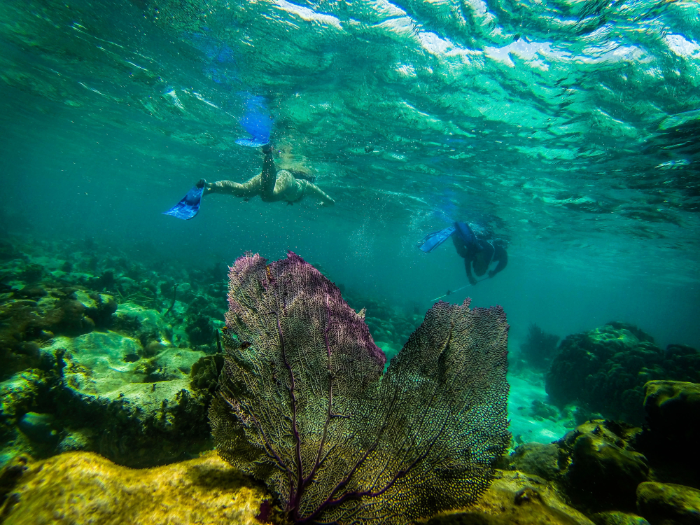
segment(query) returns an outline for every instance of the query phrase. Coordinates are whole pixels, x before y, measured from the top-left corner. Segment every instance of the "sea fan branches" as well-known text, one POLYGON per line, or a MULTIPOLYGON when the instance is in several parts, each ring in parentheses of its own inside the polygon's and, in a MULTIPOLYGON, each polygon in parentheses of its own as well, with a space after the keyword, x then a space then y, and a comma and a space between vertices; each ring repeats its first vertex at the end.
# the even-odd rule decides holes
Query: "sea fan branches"
POLYGON ((288 258, 268 265, 259 255, 241 257, 230 272, 225 365, 220 391, 209 412, 219 453, 230 463, 265 482, 278 497, 287 519, 294 523, 336 522, 341 523, 400 523, 473 502, 488 485, 493 463, 508 443, 506 404, 508 386, 506 380, 508 326, 501 308, 468 310, 468 302, 461 306, 436 303, 382 378, 385 356, 373 342, 363 319, 344 302, 338 288, 291 251, 288 258))

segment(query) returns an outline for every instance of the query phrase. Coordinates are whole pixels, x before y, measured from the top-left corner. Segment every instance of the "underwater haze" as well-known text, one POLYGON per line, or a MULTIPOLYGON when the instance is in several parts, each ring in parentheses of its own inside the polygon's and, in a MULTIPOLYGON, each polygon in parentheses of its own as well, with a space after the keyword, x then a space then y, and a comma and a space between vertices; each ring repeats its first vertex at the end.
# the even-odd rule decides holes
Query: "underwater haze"
POLYGON ((30 0, 0 4, 0 162, 3 184, 3 233, 44 241, 95 240, 102 250, 115 250, 145 264, 164 261, 190 269, 229 264, 248 250, 276 260, 292 249, 347 289, 387 301, 399 311, 423 314, 439 296, 460 304, 468 295, 476 306, 503 305, 515 339, 523 338, 531 322, 561 337, 615 320, 635 324, 664 344, 677 343, 700 347, 700 11, 696 0, 538 1, 372 1, 79 0, 67 2, 30 0), (311 169, 317 185, 336 200, 335 207, 320 206, 309 197, 292 206, 218 195, 204 197, 199 215, 187 222, 164 215, 199 179, 244 181, 261 171, 262 152, 235 142, 247 136, 243 120, 251 100, 258 101, 270 112, 275 160, 311 169), (468 287, 463 264, 450 241, 428 255, 416 248, 421 238, 456 221, 486 223, 509 242, 507 268, 494 278, 468 287))
POLYGON ((266 2, 5 2, 0 8, 2 156, 5 228, 52 240, 91 237, 126 251, 133 259, 167 259, 189 267, 231 262, 247 250, 278 259, 289 248, 323 267, 331 279, 407 308, 425 310, 434 298, 467 284, 462 263, 450 243, 427 255, 415 247, 426 233, 459 221, 485 221, 510 242, 508 268, 495 279, 456 292, 450 299, 458 303, 468 294, 480 306, 499 304, 505 308, 515 336, 532 321, 561 336, 615 319, 637 324, 663 342, 700 346, 699 260, 700 11, 696 2, 288 2, 266 2), (263 96, 274 120, 272 139, 277 151, 314 170, 317 184, 338 202, 328 209, 307 200, 293 206, 216 195, 205 199, 199 216, 187 223, 161 215, 199 179, 244 181, 260 171, 260 150, 236 145, 247 98, 263 96))
POLYGON ((638 512, 624 523, 683 523, 700 513, 700 4, 692 0, 0 0, 0 523, 352 523, 400 525, 424 518, 432 523, 622 523, 619 513, 638 512))

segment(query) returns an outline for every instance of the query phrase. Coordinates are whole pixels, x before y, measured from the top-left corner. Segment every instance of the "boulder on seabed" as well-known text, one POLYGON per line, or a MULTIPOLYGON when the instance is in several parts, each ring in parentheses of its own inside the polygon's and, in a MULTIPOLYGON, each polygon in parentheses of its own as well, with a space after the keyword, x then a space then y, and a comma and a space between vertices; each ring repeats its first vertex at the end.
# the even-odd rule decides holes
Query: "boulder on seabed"
POLYGON ((636 488, 639 483, 649 480, 650 470, 646 457, 634 449, 631 443, 640 432, 639 428, 602 420, 594 420, 585 423, 566 435, 559 443, 563 450, 569 456, 567 469, 562 478, 568 493, 576 503, 595 511, 617 510, 630 511, 635 510, 636 488))
POLYGON ((692 459, 697 462, 700 458, 700 452, 697 447, 700 436, 700 384, 696 383, 672 381, 663 381, 658 380, 645 383, 645 391, 644 408, 646 413, 650 436, 652 436, 657 445, 666 448, 666 456, 674 456, 678 459, 685 460, 692 459))
POLYGON ((695 525, 700 524, 700 490, 677 484, 653 482, 640 483, 637 489, 637 511, 654 525, 695 525))
POLYGON ((522 444, 518 446, 508 459, 511 467, 522 472, 538 476, 550 481, 554 481, 558 479, 561 473, 560 460, 563 455, 556 443, 545 444, 536 442, 522 444))

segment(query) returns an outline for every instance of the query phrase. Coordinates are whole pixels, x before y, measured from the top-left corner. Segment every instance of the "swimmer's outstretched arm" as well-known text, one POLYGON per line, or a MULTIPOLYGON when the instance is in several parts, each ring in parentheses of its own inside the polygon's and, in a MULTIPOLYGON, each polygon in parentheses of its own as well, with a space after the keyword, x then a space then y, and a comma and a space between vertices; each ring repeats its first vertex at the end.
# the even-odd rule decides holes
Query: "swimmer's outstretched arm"
POLYGON ((307 181, 302 181, 306 184, 305 195, 311 197, 315 197, 321 200, 322 203, 328 205, 335 205, 335 200, 333 199, 323 191, 319 187, 312 183, 307 181))

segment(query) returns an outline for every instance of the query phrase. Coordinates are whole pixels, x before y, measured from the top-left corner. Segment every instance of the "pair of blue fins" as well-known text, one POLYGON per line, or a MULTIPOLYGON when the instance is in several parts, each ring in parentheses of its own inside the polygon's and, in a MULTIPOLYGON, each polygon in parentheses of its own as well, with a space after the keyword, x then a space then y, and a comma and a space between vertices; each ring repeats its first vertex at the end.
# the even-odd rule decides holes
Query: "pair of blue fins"
MULTIPOLYGON (((246 109, 240 123, 250 136, 249 138, 241 138, 236 140, 237 144, 248 147, 260 147, 269 144, 273 121, 271 116, 265 105, 263 97, 251 96, 246 102, 246 109)), ((189 220, 196 216, 199 211, 204 188, 195 186, 174 206, 163 213, 184 220, 189 220)))
MULTIPOLYGON (((452 235, 456 233, 464 242, 468 246, 476 242, 477 238, 467 223, 455 222, 453 225, 427 235, 419 242, 419 247, 423 252, 427 253, 431 252, 447 240, 452 235)), ((198 213, 200 206, 204 188, 195 186, 188 192, 186 196, 164 214, 173 216, 180 219, 187 220, 192 218, 198 213)))
MULTIPOLYGON (((246 110, 241 121, 242 126, 251 137, 236 140, 237 144, 248 147, 260 147, 269 143, 272 127, 272 119, 266 107, 262 98, 253 96, 246 101, 246 110)), ((420 249, 427 253, 432 251, 448 239, 455 232, 468 246, 476 241, 476 237, 470 227, 464 223, 456 222, 452 225, 439 231, 428 234, 419 244, 420 249)), ((194 186, 177 204, 163 213, 184 220, 189 220, 196 216, 199 211, 204 190, 204 186, 200 187, 194 186)))

